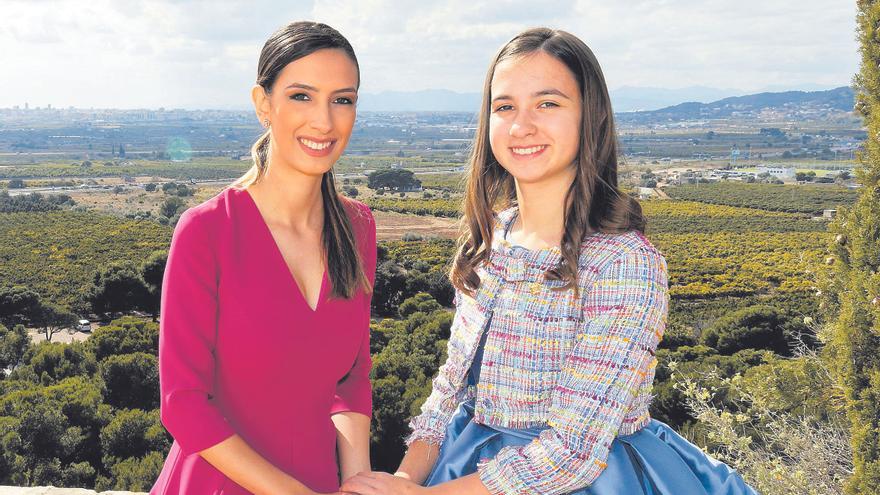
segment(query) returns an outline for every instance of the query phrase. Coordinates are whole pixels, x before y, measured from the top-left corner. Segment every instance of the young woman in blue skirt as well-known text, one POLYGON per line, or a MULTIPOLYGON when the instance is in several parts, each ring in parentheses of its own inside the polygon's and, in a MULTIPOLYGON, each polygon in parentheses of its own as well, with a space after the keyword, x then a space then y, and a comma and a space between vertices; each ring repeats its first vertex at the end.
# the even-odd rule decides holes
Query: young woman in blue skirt
POLYGON ((363 473, 343 483, 342 490, 364 495, 405 493, 494 494, 690 495, 755 493, 734 470, 710 457, 661 422, 651 419, 648 412, 656 363, 655 353, 666 326, 668 306, 667 266, 663 255, 644 237, 646 222, 638 202, 618 190, 616 135, 609 96, 599 64, 590 49, 577 37, 562 31, 541 28, 524 31, 502 47, 489 68, 465 194, 464 223, 467 229, 450 274, 458 293, 446 362, 440 369, 421 414, 412 420, 407 452, 396 474, 363 473))

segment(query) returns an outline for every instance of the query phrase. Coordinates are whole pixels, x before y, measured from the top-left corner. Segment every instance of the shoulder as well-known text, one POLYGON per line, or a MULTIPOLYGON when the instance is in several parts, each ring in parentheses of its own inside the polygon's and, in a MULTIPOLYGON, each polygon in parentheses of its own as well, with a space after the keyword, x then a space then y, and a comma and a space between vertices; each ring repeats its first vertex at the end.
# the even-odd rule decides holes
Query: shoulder
POLYGON ((367 205, 359 201, 353 199, 340 196, 340 200, 344 207, 354 230, 357 238, 361 239, 370 238, 375 238, 375 221, 370 209, 367 205))
POLYGON ((613 233, 597 232, 586 237, 582 244, 579 259, 579 267, 599 274, 614 265, 626 261, 650 265, 656 265, 664 270, 666 269, 666 261, 662 254, 641 232, 633 230, 621 233, 613 233))
POLYGON ((232 212, 234 204, 245 199, 241 196, 247 194, 245 190, 227 187, 213 197, 199 204, 188 209, 181 215, 175 228, 175 233, 190 232, 194 231, 209 235, 215 235, 222 226, 232 220, 233 216, 232 212))

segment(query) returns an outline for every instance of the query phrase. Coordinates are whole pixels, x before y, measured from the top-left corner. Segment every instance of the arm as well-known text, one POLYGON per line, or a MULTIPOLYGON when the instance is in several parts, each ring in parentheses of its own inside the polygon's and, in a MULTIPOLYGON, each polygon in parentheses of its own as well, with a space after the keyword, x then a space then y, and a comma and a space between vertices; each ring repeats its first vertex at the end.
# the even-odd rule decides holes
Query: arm
POLYGON ((162 422, 177 442, 185 455, 197 453, 225 475, 252 492, 270 494, 278 493, 307 494, 312 492, 259 455, 236 434, 212 400, 215 362, 213 354, 216 336, 217 300, 217 262, 210 247, 214 241, 204 229, 200 219, 190 214, 183 214, 173 236, 163 283, 159 347, 159 366, 161 401, 160 413, 162 422))
MULTIPOLYGON (((370 347, 370 313, 371 293, 363 296, 363 319, 360 324, 363 330, 361 342, 356 360, 346 377, 337 384, 336 395, 331 411, 331 418, 337 432, 337 447, 340 475, 342 482, 360 472, 371 470, 369 449, 370 445, 370 424, 372 412, 372 391, 370 379, 371 364, 370 347)), ((375 222, 370 211, 365 205, 359 208, 358 217, 353 219, 364 270, 371 287, 374 283, 376 263, 376 231, 375 222)))
POLYGON ((641 383, 652 378, 656 364, 654 353, 665 328, 668 300, 666 265, 662 256, 652 249, 640 248, 621 255, 606 268, 585 297, 583 323, 571 352, 560 372, 551 400, 547 429, 527 446, 502 448, 495 458, 478 465, 478 475, 491 494, 521 493, 556 494, 568 493, 591 484, 604 469, 610 446, 616 436, 626 411, 641 383))
POLYGON ((370 424, 370 416, 354 412, 342 412, 330 416, 337 431, 337 446, 339 458, 340 474, 341 480, 346 480, 358 473, 371 470, 369 451, 370 440, 369 436, 370 424))
POLYGON ((279 495, 316 495, 313 491, 269 462, 255 451, 238 435, 234 435, 211 447, 199 452, 202 457, 226 476, 252 493, 256 494, 279 495))
POLYGON ((439 455, 439 445, 435 444, 431 444, 422 440, 415 440, 410 444, 402 461, 395 475, 406 479, 420 485, 424 482, 434 465, 439 455))

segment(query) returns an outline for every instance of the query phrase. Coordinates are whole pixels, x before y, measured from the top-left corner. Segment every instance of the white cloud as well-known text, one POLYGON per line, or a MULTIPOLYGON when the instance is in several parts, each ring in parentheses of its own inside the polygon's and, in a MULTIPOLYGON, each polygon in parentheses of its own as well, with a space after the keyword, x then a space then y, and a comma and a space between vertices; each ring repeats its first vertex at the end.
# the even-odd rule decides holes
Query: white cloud
POLYGON ((480 90, 488 62, 500 45, 524 28, 539 25, 564 28, 583 38, 596 53, 611 88, 623 86, 682 87, 695 85, 752 90, 769 86, 828 85, 847 84, 859 65, 855 37, 855 3, 826 0, 666 0, 609 2, 605 0, 512 1, 460 0, 417 2, 397 0, 206 1, 160 0, 127 1, 91 0, 28 1, 4 0, 0 5, 0 65, 3 69, 0 107, 28 102, 32 105, 123 107, 246 107, 261 45, 274 29, 292 20, 313 19, 333 25, 351 40, 361 63, 364 92, 440 88, 471 92, 480 90))

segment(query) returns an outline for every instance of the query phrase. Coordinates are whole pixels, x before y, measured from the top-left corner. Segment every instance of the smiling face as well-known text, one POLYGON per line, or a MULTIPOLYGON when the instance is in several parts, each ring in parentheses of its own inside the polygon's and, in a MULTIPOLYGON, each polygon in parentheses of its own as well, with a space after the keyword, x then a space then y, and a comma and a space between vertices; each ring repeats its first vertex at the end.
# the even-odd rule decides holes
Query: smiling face
POLYGON ((489 124, 489 139, 492 152, 501 166, 514 177, 519 185, 560 181, 572 182, 576 174, 574 162, 578 152, 582 110, 582 102, 578 85, 569 69, 558 59, 540 50, 526 55, 505 59, 497 64, 491 82, 491 102, 489 124))
POLYGON ((337 49, 322 49, 289 63, 279 74, 268 96, 261 86, 255 86, 253 92, 254 103, 261 122, 269 121, 271 136, 270 154, 272 163, 292 168, 305 175, 320 176, 329 170, 343 152, 350 138, 356 115, 355 104, 357 99, 358 71, 355 64, 344 51, 337 49))

